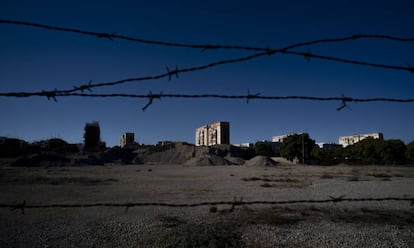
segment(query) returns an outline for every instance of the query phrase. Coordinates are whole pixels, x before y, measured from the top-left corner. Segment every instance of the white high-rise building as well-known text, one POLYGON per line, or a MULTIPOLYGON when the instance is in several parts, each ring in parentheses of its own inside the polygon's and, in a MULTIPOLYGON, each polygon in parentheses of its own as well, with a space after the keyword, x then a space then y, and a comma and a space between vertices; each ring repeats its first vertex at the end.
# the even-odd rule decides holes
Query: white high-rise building
POLYGON ((195 133, 196 138, 195 143, 196 146, 209 146, 221 144, 230 144, 230 127, 229 122, 218 122, 211 124, 200 127, 196 129, 196 135, 195 133))

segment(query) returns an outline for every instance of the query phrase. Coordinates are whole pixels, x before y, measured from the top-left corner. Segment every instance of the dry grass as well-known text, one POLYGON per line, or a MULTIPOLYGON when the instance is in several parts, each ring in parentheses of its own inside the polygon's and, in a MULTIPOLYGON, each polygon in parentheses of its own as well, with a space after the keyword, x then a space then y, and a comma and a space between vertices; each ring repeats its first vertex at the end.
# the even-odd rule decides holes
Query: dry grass
POLYGON ((351 182, 356 181, 360 181, 360 178, 357 176, 351 176, 347 178, 347 181, 351 182))
POLYGON ((365 175, 370 176, 377 178, 391 178, 392 176, 386 173, 369 173, 365 175))
POLYGON ((249 178, 242 178, 243 181, 258 181, 262 180, 262 178, 256 177, 251 177, 249 178))
POLYGON ((103 184, 107 184, 115 182, 118 182, 118 180, 113 178, 106 178, 106 179, 90 177, 53 177, 38 175, 35 175, 31 176, 27 176, 19 178, 10 178, 9 181, 10 182, 21 184, 49 184, 53 185, 74 184, 88 185, 103 184))
POLYGON ((312 184, 311 182, 306 180, 294 178, 290 178, 278 177, 274 175, 263 175, 263 177, 258 177, 242 178, 243 181, 260 181, 264 182, 259 186, 266 188, 275 187, 304 187, 308 186, 312 184))
POLYGON ((323 174, 321 174, 323 175, 319 177, 322 179, 330 179, 334 178, 331 174, 325 173, 323 174))

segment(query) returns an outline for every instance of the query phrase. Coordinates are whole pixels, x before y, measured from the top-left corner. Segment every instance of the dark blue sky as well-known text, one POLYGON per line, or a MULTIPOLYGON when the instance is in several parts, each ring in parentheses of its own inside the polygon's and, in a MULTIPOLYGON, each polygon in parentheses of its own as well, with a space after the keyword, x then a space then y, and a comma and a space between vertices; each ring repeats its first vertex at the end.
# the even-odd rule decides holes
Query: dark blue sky
MULTIPOLYGON (((140 109, 149 101, 145 99, 61 97, 58 102, 48 101, 46 97, 12 98, 0 97, 0 136, 18 137, 29 141, 59 137, 71 142, 82 142, 83 128, 86 122, 100 121, 102 139, 112 146, 118 144, 122 132, 135 132, 136 140, 143 143, 155 143, 160 140, 176 140, 194 142, 194 128, 217 121, 230 121, 232 143, 253 142, 288 133, 307 132, 318 142, 337 142, 338 136, 370 132, 383 132, 386 139, 396 138, 408 142, 414 140, 414 103, 349 103, 349 107, 337 112, 340 102, 318 102, 291 100, 281 101, 251 100, 248 105, 245 100, 185 99, 166 98, 156 101, 144 112, 140 109)), ((18 20, 158 40, 187 43, 238 45, 278 48, 299 42, 325 38, 333 38, 357 34, 385 34, 404 37, 414 37, 413 1, 246 1, 240 0, 200 1, 9 1, 0 0, 0 19, 18 20)), ((0 24, 0 92, 30 91, 64 89, 91 81, 95 83, 165 73, 167 68, 185 68, 252 54, 248 51, 210 50, 204 51, 185 48, 164 47, 72 34, 21 26, 0 24)), ((263 95, 295 95, 333 97, 345 96, 363 98, 381 97, 398 98, 414 98, 414 73, 353 65, 314 59, 308 62, 302 57, 278 54, 239 63, 216 67, 201 71, 179 74, 179 78, 134 82, 114 87, 94 89, 94 93, 120 93, 145 94, 151 91, 155 93, 202 94, 245 94, 249 91, 263 95)), ((312 53, 395 65, 414 65, 414 43, 379 40, 360 40, 341 43, 315 45, 310 48, 312 53)), ((305 47, 294 50, 304 52, 309 50, 305 47)))

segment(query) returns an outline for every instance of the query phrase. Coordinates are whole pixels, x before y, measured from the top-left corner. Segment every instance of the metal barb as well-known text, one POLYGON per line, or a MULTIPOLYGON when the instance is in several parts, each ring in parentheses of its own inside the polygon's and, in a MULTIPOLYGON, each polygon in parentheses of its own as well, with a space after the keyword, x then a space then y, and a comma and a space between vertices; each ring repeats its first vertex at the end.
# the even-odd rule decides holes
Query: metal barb
POLYGON ((229 210, 229 212, 235 211, 234 210, 237 205, 243 205, 243 199, 241 196, 239 201, 238 199, 237 201, 237 197, 235 195, 232 206, 229 210))
POLYGON ((346 194, 342 195, 338 197, 329 196, 330 199, 331 197, 331 200, 335 203, 343 201, 345 196, 347 195, 344 195, 346 194))
POLYGON ((309 47, 308 50, 305 54, 304 52, 304 57, 307 63, 310 63, 312 55, 311 50, 309 47))
POLYGON ((175 75, 176 75, 177 80, 178 79, 178 75, 179 69, 178 71, 178 66, 175 66, 177 67, 173 70, 170 70, 168 66, 166 67, 169 80, 170 81, 172 76, 175 75))
POLYGON ((48 100, 52 100, 51 99, 55 101, 56 103, 57 101, 56 97, 58 90, 56 89, 53 91, 42 91, 42 95, 46 96, 48 100))
POLYGON ((25 214, 24 210, 26 205, 26 201, 25 200, 20 204, 16 204, 16 205, 11 207, 10 210, 13 211, 20 209, 21 209, 22 216, 23 215, 25 214))
POLYGON ((346 96, 342 95, 341 100, 341 105, 335 110, 340 111, 345 108, 352 109, 348 106, 347 102, 353 101, 353 99, 349 97, 344 97, 346 96))
POLYGON ((100 38, 104 38, 108 39, 112 41, 114 41, 113 38, 114 37, 117 35, 114 33, 101 33, 96 35, 98 36, 96 37, 100 38))
POLYGON ((207 44, 203 46, 201 52, 204 52, 211 49, 215 49, 218 47, 216 46, 207 44))
POLYGON ((74 86, 74 90, 77 90, 75 91, 80 90, 83 94, 84 90, 89 90, 87 91, 92 92, 92 80, 89 80, 88 84, 84 84, 78 87, 74 86))
POLYGON ((130 207, 133 207, 133 204, 128 202, 127 201, 125 208, 125 213, 127 213, 130 207))
POLYGON ((161 99, 162 95, 162 91, 160 94, 154 94, 150 91, 148 95, 146 96, 148 99, 148 103, 141 109, 145 112, 146 109, 151 105, 152 105, 154 99, 161 99))
POLYGON ((257 98, 260 94, 261 93, 251 94, 250 95, 250 91, 248 88, 248 93, 246 97, 246 101, 248 105, 250 101, 250 99, 252 99, 257 98))

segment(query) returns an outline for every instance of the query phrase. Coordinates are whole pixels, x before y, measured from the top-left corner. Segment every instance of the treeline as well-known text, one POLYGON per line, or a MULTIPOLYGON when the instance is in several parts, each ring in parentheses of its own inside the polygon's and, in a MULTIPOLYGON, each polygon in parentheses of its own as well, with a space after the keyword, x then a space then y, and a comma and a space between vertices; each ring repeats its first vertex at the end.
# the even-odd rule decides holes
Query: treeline
POLYGON ((338 145, 328 144, 325 147, 321 148, 315 144, 315 141, 311 139, 307 133, 302 134, 297 134, 289 136, 282 142, 280 146, 279 155, 292 161, 295 159, 299 162, 303 161, 307 164, 333 165, 342 163, 349 164, 382 165, 389 165, 410 164, 414 164, 414 141, 407 145, 400 140, 393 139, 391 140, 381 140, 372 138, 368 138, 344 148, 338 145))
POLYGON ((64 154, 76 153, 79 152, 79 147, 75 144, 70 144, 63 140, 58 138, 54 138, 42 141, 37 142, 29 143, 23 140, 12 138, 2 138, 0 142, 0 157, 15 157, 33 154, 49 152, 64 154))
POLYGON ((370 138, 366 138, 366 139, 349 146, 335 150, 325 150, 317 147, 312 153, 313 157, 319 160, 321 164, 327 164, 327 165, 340 163, 353 164, 363 164, 372 165, 376 164, 381 165, 389 165, 410 164, 414 163, 414 142, 412 142, 407 145, 400 140, 382 140, 370 138))

